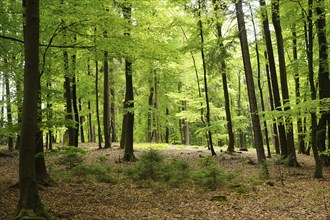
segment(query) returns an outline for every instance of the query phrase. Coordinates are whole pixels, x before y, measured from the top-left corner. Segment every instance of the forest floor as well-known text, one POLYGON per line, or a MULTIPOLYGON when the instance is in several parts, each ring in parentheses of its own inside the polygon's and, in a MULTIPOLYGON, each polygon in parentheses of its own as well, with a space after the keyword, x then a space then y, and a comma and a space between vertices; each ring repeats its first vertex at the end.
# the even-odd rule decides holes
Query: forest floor
MULTIPOLYGON (((272 158, 268 159, 270 178, 266 180, 259 177, 260 170, 256 163, 256 155, 255 150, 251 149, 247 152, 226 153, 224 148, 216 148, 217 156, 212 159, 220 169, 224 171, 229 178, 230 184, 224 184, 212 190, 202 186, 188 182, 178 187, 173 187, 163 182, 147 181, 141 182, 133 181, 122 169, 132 167, 137 164, 119 161, 124 151, 117 148, 98 150, 96 145, 82 144, 82 148, 88 150, 83 163, 93 166, 111 166, 111 174, 116 181, 110 178, 103 182, 92 178, 78 178, 63 172, 66 168, 55 162, 59 156, 52 156, 46 157, 47 166, 50 174, 57 182, 56 186, 40 188, 40 195, 43 202, 50 213, 58 219, 83 220, 132 219, 136 220, 143 219, 252 219, 301 219, 330 220, 330 167, 324 167, 324 179, 319 180, 313 178, 314 165, 313 156, 298 155, 299 168, 291 168, 278 162, 278 159, 272 158)), ((0 156, 0 220, 11 220, 18 200, 19 190, 13 186, 18 182, 18 156, 16 151, 12 157, 0 156)), ((135 154, 137 158, 149 148, 156 148, 168 161, 172 158, 179 158, 188 162, 194 166, 202 159, 211 154, 206 148, 194 146, 181 146, 169 145, 153 146, 149 144, 136 144, 135 149, 135 154)))

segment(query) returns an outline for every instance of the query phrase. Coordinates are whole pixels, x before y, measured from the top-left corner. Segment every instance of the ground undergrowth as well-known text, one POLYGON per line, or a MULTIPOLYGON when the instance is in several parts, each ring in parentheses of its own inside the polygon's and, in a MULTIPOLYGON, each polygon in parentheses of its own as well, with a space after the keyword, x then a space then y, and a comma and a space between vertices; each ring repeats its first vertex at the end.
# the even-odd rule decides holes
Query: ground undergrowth
MULTIPOLYGON (((211 157, 209 152, 206 148, 197 146, 185 146, 145 144, 137 144, 134 151, 138 161, 133 163, 122 161, 123 150, 117 148, 98 150, 95 144, 83 144, 80 148, 59 147, 56 151, 45 153, 48 171, 57 184, 52 187, 40 187, 40 195, 49 212, 58 219, 198 219, 322 219, 326 220, 330 219, 330 175, 329 168, 324 168, 324 174, 325 178, 321 180, 313 179, 314 162, 312 156, 298 155, 301 168, 291 168, 281 163, 275 155, 268 160, 270 175, 270 179, 262 179, 259 174, 260 170, 256 162, 255 151, 227 153, 224 148, 217 148, 217 157, 211 157)), ((18 182, 18 156, 15 152, 12 157, 0 156, 0 219, 10 220, 18 200, 18 189, 12 186, 18 182)))

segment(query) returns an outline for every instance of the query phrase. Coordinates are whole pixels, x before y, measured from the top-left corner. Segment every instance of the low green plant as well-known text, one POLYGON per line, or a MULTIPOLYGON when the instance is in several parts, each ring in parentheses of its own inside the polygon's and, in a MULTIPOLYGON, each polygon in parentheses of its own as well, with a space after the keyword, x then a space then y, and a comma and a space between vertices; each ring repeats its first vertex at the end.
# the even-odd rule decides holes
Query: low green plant
POLYGON ((215 163, 212 156, 206 156, 206 157, 200 159, 200 166, 201 168, 194 172, 192 176, 193 180, 199 185, 206 188, 211 190, 215 190, 220 187, 225 185, 228 180, 228 177, 226 173, 220 169, 218 164, 215 163))
POLYGON ((165 170, 166 171, 164 175, 165 182, 166 180, 170 186, 174 187, 178 187, 184 184, 185 183, 189 182, 190 178, 190 167, 188 162, 181 159, 174 158, 166 165, 165 170))
POLYGON ((76 166, 80 164, 84 161, 86 152, 87 154, 86 150, 79 148, 70 146, 66 146, 66 147, 59 148, 51 153, 53 155, 60 155, 58 159, 54 162, 59 165, 64 165, 67 169, 71 169, 76 166))
POLYGON ((138 161, 134 167, 127 168, 123 171, 131 176, 132 176, 133 180, 140 180, 151 179, 155 181, 160 180, 163 175, 164 161, 164 157, 157 151, 152 149, 142 154, 138 161))

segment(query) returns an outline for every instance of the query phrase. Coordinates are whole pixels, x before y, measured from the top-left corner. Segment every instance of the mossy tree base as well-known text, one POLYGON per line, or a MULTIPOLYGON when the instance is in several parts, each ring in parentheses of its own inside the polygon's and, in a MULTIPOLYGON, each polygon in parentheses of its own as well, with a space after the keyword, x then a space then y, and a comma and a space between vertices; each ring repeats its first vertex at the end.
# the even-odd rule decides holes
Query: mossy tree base
POLYGON ((30 209, 21 209, 17 211, 17 215, 14 216, 14 219, 17 220, 49 220, 53 219, 44 209, 42 206, 38 211, 37 211, 30 209))

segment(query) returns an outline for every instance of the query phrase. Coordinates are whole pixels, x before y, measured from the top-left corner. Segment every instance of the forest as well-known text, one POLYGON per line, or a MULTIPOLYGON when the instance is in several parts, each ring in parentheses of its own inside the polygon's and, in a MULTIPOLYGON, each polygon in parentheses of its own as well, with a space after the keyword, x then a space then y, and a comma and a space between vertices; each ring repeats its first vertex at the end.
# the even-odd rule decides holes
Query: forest
POLYGON ((330 86, 328 53, 330 37, 330 2, 326 0, 106 0, 89 1, 58 0, 0 0, 0 219, 32 220, 64 219, 330 219, 330 86))

